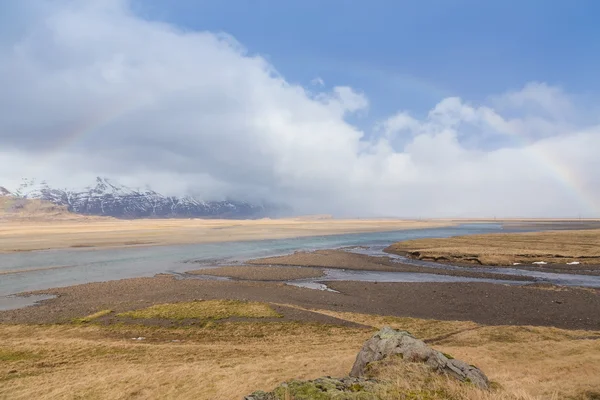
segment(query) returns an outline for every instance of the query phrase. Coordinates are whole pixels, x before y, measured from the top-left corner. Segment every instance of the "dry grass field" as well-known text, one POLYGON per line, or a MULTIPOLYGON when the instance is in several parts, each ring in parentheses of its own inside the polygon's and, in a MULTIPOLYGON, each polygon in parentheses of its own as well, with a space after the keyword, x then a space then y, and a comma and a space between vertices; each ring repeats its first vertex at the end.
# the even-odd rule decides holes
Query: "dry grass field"
POLYGON ((334 219, 328 216, 317 215, 292 218, 247 220, 215 219, 145 219, 123 220, 107 217, 87 216, 71 213, 65 207, 57 206, 45 201, 20 199, 0 195, 0 253, 65 248, 82 248, 160 245, 289 238, 296 237, 425 228, 454 225, 453 221, 426 221, 391 219, 334 219))
MULTIPOLYGON (((391 365, 380 371, 386 398, 411 399, 597 399, 600 394, 600 332, 562 330, 553 328, 500 326, 488 327, 469 322, 436 321, 328 311, 316 312, 365 325, 365 327, 346 327, 312 323, 253 321, 252 316, 264 316, 270 306, 253 304, 251 308, 237 308, 239 303, 207 304, 207 308, 195 310, 204 321, 195 325, 169 328, 139 324, 102 324, 94 321, 111 318, 109 309, 61 325, 0 325, 0 398, 7 399, 241 399, 243 395, 259 389, 268 390, 289 379, 313 379, 323 375, 342 376, 347 374, 362 343, 377 329, 385 325, 407 330, 439 350, 478 366, 495 382, 495 391, 486 392, 436 376, 428 375, 417 366, 391 365), (222 318, 224 308, 231 314, 248 315, 248 320, 208 319, 213 311, 222 318)), ((188 303, 182 308, 189 318, 188 303)), ((177 306, 169 305, 170 312, 177 306)))
POLYGON ((467 263, 504 266, 516 263, 530 264, 541 261, 549 263, 564 264, 571 262, 600 265, 600 229, 590 229, 588 230, 570 230, 542 232, 475 235, 437 239, 422 239, 400 242, 388 247, 387 252, 402 254, 421 259, 458 263, 467 263))
POLYGON ((0 252, 30 251, 43 249, 113 247, 148 245, 162 245, 269 239, 393 230, 448 226, 449 222, 394 220, 319 220, 299 218, 248 220, 156 219, 122 220, 103 218, 77 220, 10 220, 0 221, 0 252))

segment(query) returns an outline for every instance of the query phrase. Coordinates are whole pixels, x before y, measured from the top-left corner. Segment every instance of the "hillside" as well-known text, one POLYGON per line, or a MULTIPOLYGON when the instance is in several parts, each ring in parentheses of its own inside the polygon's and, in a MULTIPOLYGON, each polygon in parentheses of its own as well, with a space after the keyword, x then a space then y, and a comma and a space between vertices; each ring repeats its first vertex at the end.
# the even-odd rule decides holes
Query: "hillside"
POLYGON ((269 211, 274 211, 274 207, 233 200, 206 201, 197 197, 187 196, 180 197, 163 195, 149 188, 141 189, 136 189, 121 185, 108 179, 97 177, 94 185, 79 190, 55 188, 44 182, 38 183, 34 180, 24 180, 18 189, 12 192, 0 186, 0 194, 6 196, 32 200, 42 200, 64 208, 74 213, 86 215, 107 216, 126 219, 145 218, 229 218, 241 219, 265 217, 269 211))
POLYGON ((104 219, 100 217, 93 217, 80 215, 70 212, 66 206, 57 205, 45 200, 35 199, 28 199, 20 198, 5 194, 4 188, 0 187, 0 221, 31 221, 42 220, 46 221, 57 220, 79 220, 104 219))

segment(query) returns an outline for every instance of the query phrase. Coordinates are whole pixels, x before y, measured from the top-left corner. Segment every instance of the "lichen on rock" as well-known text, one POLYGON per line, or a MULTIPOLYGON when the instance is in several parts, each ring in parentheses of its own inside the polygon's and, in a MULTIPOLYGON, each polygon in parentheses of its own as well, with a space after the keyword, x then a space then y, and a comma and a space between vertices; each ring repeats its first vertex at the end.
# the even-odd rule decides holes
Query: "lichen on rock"
MULTIPOLYGON (((410 365, 425 377, 438 373, 446 375, 472 385, 480 389, 489 389, 489 381, 485 374, 479 369, 460 360, 455 359, 431 348, 421 340, 415 338, 408 332, 395 330, 388 327, 384 327, 366 342, 357 356, 349 376, 342 378, 325 377, 306 381, 294 380, 281 384, 271 392, 258 391, 244 398, 244 400, 378 400, 386 398, 386 381, 377 379, 377 373, 372 374, 373 369, 380 371, 388 362, 395 363, 399 362, 403 365, 410 365)), ((425 391, 420 390, 403 393, 404 398, 446 398, 435 391, 430 393, 428 388, 424 388, 425 391)), ((388 373, 396 374, 396 370, 392 369, 388 373)))
POLYGON ((433 349, 422 341, 415 338, 408 332, 395 330, 389 327, 384 327, 364 344, 357 357, 350 373, 351 377, 363 377, 368 376, 367 368, 369 363, 393 356, 401 356, 404 361, 411 362, 422 362, 437 372, 444 373, 464 382, 469 382, 482 389, 489 389, 489 381, 485 374, 479 369, 460 360, 449 357, 443 353, 433 349))

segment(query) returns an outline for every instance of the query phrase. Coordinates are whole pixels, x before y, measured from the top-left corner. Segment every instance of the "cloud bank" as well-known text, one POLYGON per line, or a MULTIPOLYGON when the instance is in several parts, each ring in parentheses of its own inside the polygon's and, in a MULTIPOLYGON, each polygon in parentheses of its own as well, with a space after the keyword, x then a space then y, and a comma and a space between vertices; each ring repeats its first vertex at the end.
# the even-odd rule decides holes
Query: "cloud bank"
POLYGON ((62 187, 76 187, 92 183, 95 176, 107 176, 134 187, 148 185, 167 194, 191 194, 210 200, 228 197, 252 201, 266 200, 288 204, 298 213, 329 213, 339 216, 452 217, 531 216, 600 217, 600 128, 576 97, 545 83, 534 82, 475 104, 456 97, 441 99, 429 112, 417 116, 401 110, 364 132, 350 123, 348 116, 369 111, 369 97, 358 88, 291 84, 263 58, 249 52, 233 38, 222 33, 184 31, 167 24, 145 20, 133 13, 126 0, 55 1, 30 1, 13 12, 12 29, 0 30, 0 185, 15 187, 22 177, 34 177, 62 187))

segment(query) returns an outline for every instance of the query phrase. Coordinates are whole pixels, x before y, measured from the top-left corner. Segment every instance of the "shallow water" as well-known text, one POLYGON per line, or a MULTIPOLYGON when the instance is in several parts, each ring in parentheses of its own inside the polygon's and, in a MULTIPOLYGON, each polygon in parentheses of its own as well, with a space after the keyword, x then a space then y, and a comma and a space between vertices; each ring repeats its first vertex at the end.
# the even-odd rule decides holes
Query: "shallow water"
MULTIPOLYGON (((366 252, 379 252, 389 244, 403 240, 498 232, 508 232, 499 224, 468 224, 459 226, 440 228, 337 235, 239 242, 205 243, 200 244, 109 249, 78 249, 39 251, 8 254, 0 254, 0 309, 15 303, 14 297, 6 297, 16 293, 95 282, 138 277, 150 277, 160 273, 180 273, 199 268, 189 261, 211 264, 231 264, 254 258, 286 254, 300 250, 311 250, 352 246, 366 246, 366 252)), ((353 280, 391 282, 451 282, 492 281, 487 280, 429 274, 328 270, 328 276, 316 280, 293 283, 297 285, 323 289, 321 282, 329 280, 353 280)), ((598 277, 559 276, 560 282, 570 282, 574 285, 600 286, 596 281, 598 277)), ((19 306, 30 304, 40 299, 22 298, 25 303, 19 306)), ((544 274, 540 279, 547 279, 550 274, 544 274)), ((522 271, 532 277, 532 271, 522 271)), ((514 274, 513 269, 506 273, 514 274)))
POLYGON ((351 281, 374 282, 387 283, 410 282, 482 282, 502 284, 526 284, 532 282, 526 281, 494 280, 494 279, 473 278, 436 274, 405 272, 364 271, 358 270, 324 269, 326 275, 323 277, 297 280, 288 282, 297 286, 309 287, 315 283, 325 283, 337 281, 351 281))
MULTIPOLYGON (((464 267, 433 262, 417 260, 397 255, 385 253, 383 249, 387 246, 377 245, 348 249, 348 251, 355 253, 373 256, 385 256, 400 263, 432 268, 459 271, 465 271, 491 273, 505 275, 512 275, 535 278, 536 282, 541 283, 547 283, 566 286, 600 287, 600 276, 552 273, 532 270, 526 270, 515 268, 468 267, 464 267)), ((501 283, 499 280, 491 280, 494 282, 501 283)), ((513 281, 512 285, 519 282, 513 281)))
POLYGON ((5 310, 17 309, 31 305, 39 302, 45 300, 51 299, 57 297, 52 295, 45 295, 40 295, 18 296, 13 295, 7 296, 0 298, 0 311, 5 310))
POLYGON ((440 237, 502 231, 500 224, 474 224, 452 227, 440 228, 322 236, 269 240, 194 244, 188 245, 158 246, 110 249, 66 249, 0 254, 0 305, 6 301, 5 296, 23 292, 95 282, 137 277, 151 277, 158 273, 171 272, 183 272, 197 268, 190 261, 208 262, 219 259, 221 263, 234 263, 253 258, 285 254, 300 250, 310 250, 361 245, 385 245, 401 240, 417 238, 440 237))

